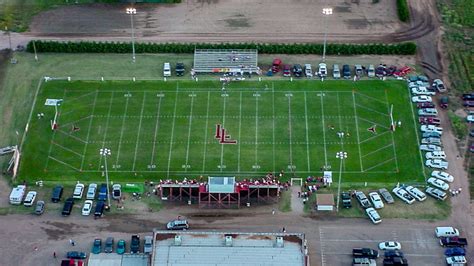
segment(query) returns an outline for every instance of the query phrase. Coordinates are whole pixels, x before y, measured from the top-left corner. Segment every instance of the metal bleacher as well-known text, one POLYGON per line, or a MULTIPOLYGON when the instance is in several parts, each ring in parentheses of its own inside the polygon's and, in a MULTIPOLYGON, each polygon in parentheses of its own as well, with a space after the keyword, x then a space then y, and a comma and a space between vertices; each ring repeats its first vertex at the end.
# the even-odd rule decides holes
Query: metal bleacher
POLYGON ((222 73, 233 72, 258 73, 259 69, 257 64, 258 58, 258 50, 246 49, 196 49, 194 55, 194 73, 222 73))

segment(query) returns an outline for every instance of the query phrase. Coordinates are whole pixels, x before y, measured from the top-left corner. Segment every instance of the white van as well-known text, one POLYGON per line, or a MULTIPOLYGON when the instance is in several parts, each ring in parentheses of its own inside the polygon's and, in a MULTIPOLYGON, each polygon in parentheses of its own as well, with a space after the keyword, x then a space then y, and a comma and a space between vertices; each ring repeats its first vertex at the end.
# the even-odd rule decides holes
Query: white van
POLYGON ((171 68, 170 63, 166 62, 168 63, 164 63, 163 72, 164 77, 170 77, 171 75, 171 68))
POLYGON ((426 153, 426 159, 446 159, 446 155, 444 151, 432 151, 434 152, 430 152, 426 153))
POLYGON ((14 187, 9 197, 10 203, 11 204, 18 205, 22 203, 24 195, 25 195, 26 187, 25 185, 18 185, 15 189, 14 187))
POLYGON ((459 236, 459 230, 455 228, 451 227, 436 227, 435 232, 436 237, 455 237, 459 236))

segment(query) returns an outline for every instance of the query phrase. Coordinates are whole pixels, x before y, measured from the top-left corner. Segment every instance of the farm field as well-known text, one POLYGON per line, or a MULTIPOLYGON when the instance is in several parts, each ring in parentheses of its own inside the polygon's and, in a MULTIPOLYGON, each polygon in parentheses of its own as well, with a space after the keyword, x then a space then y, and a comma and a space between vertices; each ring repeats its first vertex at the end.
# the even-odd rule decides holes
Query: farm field
POLYGON ((320 175, 325 168, 343 174, 343 182, 359 183, 368 182, 424 182, 424 175, 417 144, 416 126, 405 81, 371 81, 298 81, 250 82, 232 83, 223 90, 220 81, 142 81, 138 82, 120 81, 103 82, 91 81, 49 81, 42 84, 36 102, 22 154, 19 178, 27 180, 100 180, 105 166, 104 158, 99 155, 99 148, 111 149, 111 155, 107 157, 107 164, 112 181, 129 181, 206 176, 235 176, 239 178, 258 177, 270 172, 285 172, 285 178, 296 176, 320 175), (55 106, 45 106, 46 99, 63 99, 58 108, 57 130, 50 129, 55 113, 55 106), (394 107, 394 119, 403 123, 395 132, 390 130, 390 105, 394 107), (348 154, 343 161, 335 156, 340 150, 348 154), (42 118, 36 115, 44 113, 42 118))

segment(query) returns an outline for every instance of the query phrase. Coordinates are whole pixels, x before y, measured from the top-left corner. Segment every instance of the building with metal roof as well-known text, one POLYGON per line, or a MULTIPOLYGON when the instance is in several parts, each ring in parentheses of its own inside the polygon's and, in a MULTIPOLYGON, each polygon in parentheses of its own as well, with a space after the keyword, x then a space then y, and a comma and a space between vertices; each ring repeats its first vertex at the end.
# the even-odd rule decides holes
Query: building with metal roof
POLYGON ((125 254, 121 255, 113 253, 102 253, 96 254, 90 253, 88 260, 88 266, 148 266, 149 258, 149 254, 125 254))
POLYGON ((305 235, 301 233, 253 233, 231 232, 208 232, 186 231, 175 232, 154 230, 154 249, 151 265, 156 266, 188 266, 212 265, 233 266, 247 265, 298 266, 304 266, 309 265, 305 235))

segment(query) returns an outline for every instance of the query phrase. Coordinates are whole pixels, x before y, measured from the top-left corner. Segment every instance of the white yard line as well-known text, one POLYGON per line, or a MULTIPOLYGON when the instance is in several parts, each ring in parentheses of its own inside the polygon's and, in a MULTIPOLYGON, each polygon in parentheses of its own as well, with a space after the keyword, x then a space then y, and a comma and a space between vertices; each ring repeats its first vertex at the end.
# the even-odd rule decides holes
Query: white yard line
POLYGON ((132 171, 135 171, 136 160, 137 156, 139 143, 141 127, 142 126, 142 122, 144 109, 146 96, 146 92, 144 92, 141 109, 139 124, 137 136, 136 141, 136 145, 135 150, 133 163, 132 167, 132 171))
MULTIPOLYGON (((112 90, 112 94, 110 100, 108 111, 108 115, 106 120, 106 124, 104 132, 104 136, 102 142, 102 148, 106 147, 105 146, 105 143, 107 135, 108 127, 110 119, 110 117, 112 106, 113 101, 114 97, 114 93, 112 90)), ((98 170, 100 170, 102 158, 104 156, 99 156, 99 163, 98 170)))
POLYGON ((391 143, 385 146, 370 152, 362 156, 362 157, 366 157, 377 152, 385 149, 389 147, 393 146, 393 143, 391 143))
POLYGON ((426 178, 427 176, 424 165, 423 160, 423 156, 422 152, 419 148, 420 143, 421 143, 419 135, 417 130, 419 125, 417 123, 417 119, 416 121, 413 105, 411 102, 410 96, 409 95, 412 95, 409 93, 411 93, 409 88, 407 85, 408 95, 408 101, 409 101, 411 109, 414 127, 413 126, 415 133, 417 142, 419 153, 420 161, 422 169, 423 175, 425 177, 425 181, 427 180, 426 178))
POLYGON ((238 171, 239 173, 241 169, 240 166, 241 168, 240 162, 241 164, 241 133, 242 115, 242 92, 240 92, 239 109, 239 124, 238 141, 238 171))
POLYGON ((376 134, 373 136, 360 142, 361 144, 364 143, 373 139, 384 135, 390 133, 390 131, 385 131, 385 132, 378 134, 376 134))
POLYGON ((70 149, 55 142, 51 142, 54 143, 52 144, 58 147, 63 149, 64 150, 68 151, 78 156, 83 158, 83 155, 75 151, 70 149))
MULTIPOLYGON (((371 96, 366 95, 359 92, 356 93, 361 96, 362 96, 374 101, 377 101, 381 103, 385 104, 385 102, 379 99, 375 98, 371 96)), ((354 94, 354 90, 352 93, 354 94)))
POLYGON ((360 138, 359 129, 357 112, 355 96, 355 92, 353 90, 352 94, 353 102, 354 118, 356 126, 356 134, 358 145, 359 160, 360 164, 360 171, 363 172, 364 170, 362 161, 362 157, 360 143, 361 145, 360 138))
POLYGON ((376 125, 381 128, 385 129, 390 130, 390 128, 379 123, 377 123, 373 121, 359 117, 357 118, 359 119, 366 122, 371 123, 374 125, 376 125))
POLYGON ((86 141, 80 138, 73 135, 62 130, 58 130, 60 129, 56 130, 58 134, 59 133, 60 133, 66 136, 74 139, 80 142, 85 144, 86 142, 86 141))
MULTIPOLYGON (((390 131, 391 133, 392 142, 393 146, 393 152, 395 159, 396 170, 399 171, 398 159, 397 157, 395 144, 394 135, 394 131, 390 131)), ((390 105, 389 105, 387 92, 385 89, 385 97, 387 108, 387 110, 390 117, 390 105)), ((411 104, 410 104, 411 106, 413 105, 411 104)))
POLYGON ((356 105, 356 106, 369 111, 375 113, 385 116, 390 117, 389 115, 378 111, 374 109, 370 108, 369 107, 357 104, 356 105))
MULTIPOLYGON (((160 117, 162 97, 159 97, 158 105, 157 110, 157 116, 154 132, 153 143, 151 159, 150 164, 150 169, 153 169, 155 154, 156 146, 156 141, 159 128, 160 117)), ((154 167, 155 168, 156 168, 156 164, 154 167)))
MULTIPOLYGON (((259 112, 258 105, 258 99, 259 97, 257 95, 256 100, 256 109, 255 126, 255 166, 259 165, 258 164, 258 110, 259 112)), ((255 169, 257 169, 256 167, 255 169)))
POLYGON ((210 98, 210 91, 208 91, 207 103, 206 118, 205 134, 204 141, 203 161, 202 166, 202 172, 206 171, 205 170, 205 167, 207 151, 207 144, 208 140, 207 140, 209 128, 208 129, 209 123, 209 116, 210 98))
POLYGON ((276 171, 275 154, 275 95, 274 88, 274 84, 272 81, 272 121, 273 125, 272 132, 272 143, 273 143, 272 147, 273 151, 272 155, 273 165, 273 173, 277 172, 276 171))
POLYGON ((80 171, 80 169, 76 168, 71 165, 60 160, 56 158, 49 155, 48 158, 53 160, 57 162, 73 169, 77 171, 80 171))
MULTIPOLYGON (((52 136, 49 148, 48 155, 47 160, 46 158, 45 171, 47 168, 49 163, 49 159, 52 158, 51 155, 54 140, 57 130, 53 130, 52 136)), ((58 114, 57 119, 56 121, 58 125, 59 123, 59 119, 61 115, 61 114, 60 110, 63 108, 61 108, 64 103, 64 102, 66 95, 66 89, 64 89, 63 98, 63 104, 60 105, 58 109, 58 114)), ((35 97, 35 102, 36 100, 36 98, 37 94, 35 97)), ((31 117, 31 112, 30 115, 31 117)), ((25 132, 26 134, 26 129, 25 132)), ((22 141, 23 143, 23 140, 22 141)))
POLYGON ((96 104, 98 95, 98 91, 97 89, 95 95, 94 99, 93 104, 92 114, 90 118, 86 139, 82 155, 81 165, 80 166, 80 170, 84 169, 83 168, 84 163, 85 159, 85 155, 87 150, 88 143, 90 135, 91 128, 94 117, 95 110, 96 108, 96 104))
MULTIPOLYGON (((114 173, 167 173, 166 170, 142 171, 120 170, 113 170, 114 173)), ((268 174, 268 171, 261 171, 257 172, 253 171, 249 172, 248 171, 244 171, 239 173, 239 175, 254 176, 257 174, 263 175, 268 174)), ((176 176, 194 174, 200 175, 204 173, 200 170, 195 170, 193 171, 183 172, 179 172, 175 173, 176 176)), ((234 175, 237 173, 234 171, 222 171, 205 171, 206 174, 230 174, 234 175)), ((372 171, 371 174, 396 174, 396 171, 372 171)), ((359 174, 363 174, 359 171, 343 171, 342 174, 350 174, 354 175, 359 174)), ((94 173, 100 173, 104 171, 96 170, 85 170, 81 172, 94 173)), ((309 174, 306 170, 304 171, 294 171, 293 173, 298 175, 309 174)), ((364 185, 363 181, 357 184, 364 185)), ((53 171, 48 172, 52 173, 53 171)), ((339 172, 334 172, 337 173, 339 172)))
POLYGON ((307 96, 305 91, 304 94, 305 112, 306 136, 306 140, 307 156, 307 169, 309 173, 311 171, 310 164, 310 156, 309 139, 309 132, 308 119, 307 102, 307 96))
POLYGON ((289 164, 291 168, 292 169, 288 169, 292 172, 294 171, 293 164, 293 159, 292 140, 292 126, 291 119, 292 121, 291 112, 291 96, 288 96, 288 124, 289 142, 289 149, 290 147, 289 156, 289 164))
MULTIPOLYGON (((226 103, 226 98, 229 98, 227 97, 221 97, 224 98, 223 106, 222 123, 222 128, 225 128, 225 121, 226 103)), ((221 149, 220 164, 220 169, 221 173, 223 171, 224 155, 224 146, 226 145, 221 145, 221 149)))
POLYGON ((323 92, 319 92, 321 99, 321 110, 322 114, 321 117, 323 133, 324 150, 325 166, 329 165, 328 164, 327 155, 326 138, 326 129, 324 117, 324 111, 323 94, 324 94, 323 92))
POLYGON ((363 172, 368 172, 368 171, 377 167, 391 161, 396 159, 397 158, 393 157, 389 159, 375 165, 364 170, 366 171, 363 172))
MULTIPOLYGON (((118 163, 120 156, 120 152, 123 136, 125 124, 127 109, 128 111, 129 98, 131 97, 126 97, 126 102, 125 106, 124 115, 122 121, 121 131, 120 135, 118 148, 117 151, 117 155, 115 163, 115 165, 118 165, 118 163)), ((105 141, 105 136, 104 139, 105 141)))
POLYGON ((167 171, 167 178, 169 178, 171 162, 172 152, 172 148, 174 135, 175 127, 176 114, 178 99, 178 86, 177 84, 176 93, 173 116, 172 129, 170 141, 169 153, 167 171))
MULTIPOLYGON (((189 120, 188 135, 187 146, 186 153, 185 168, 185 172, 187 172, 189 167, 189 163, 188 165, 189 159, 189 153, 191 134, 192 122, 193 112, 194 98, 196 97, 191 97, 191 103, 189 120)), ((193 92, 192 92, 193 94, 195 93, 193 92)))

